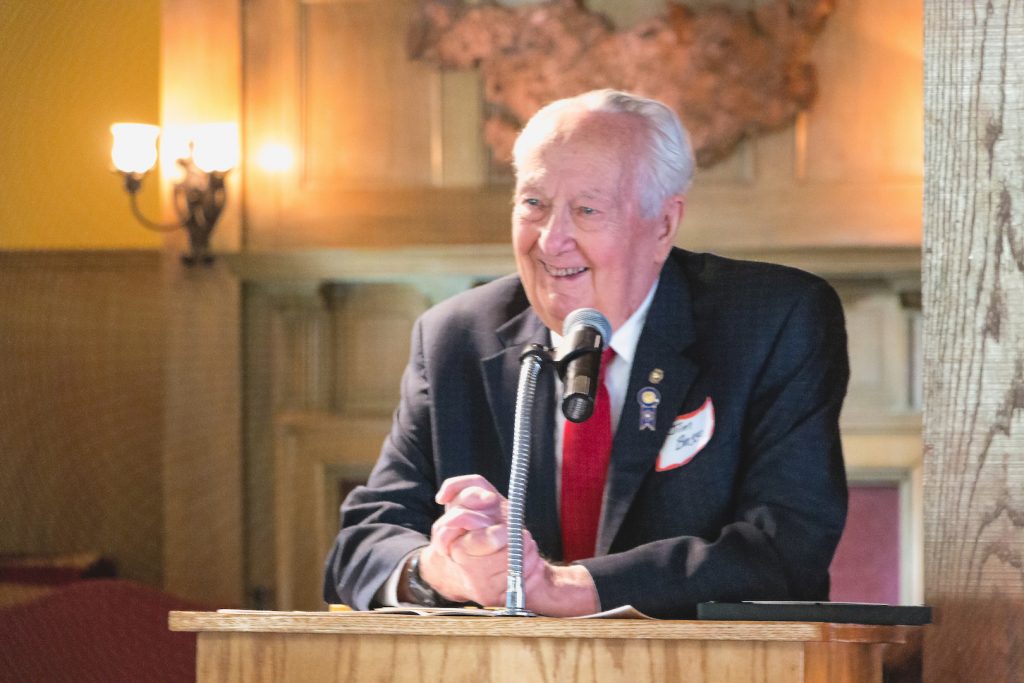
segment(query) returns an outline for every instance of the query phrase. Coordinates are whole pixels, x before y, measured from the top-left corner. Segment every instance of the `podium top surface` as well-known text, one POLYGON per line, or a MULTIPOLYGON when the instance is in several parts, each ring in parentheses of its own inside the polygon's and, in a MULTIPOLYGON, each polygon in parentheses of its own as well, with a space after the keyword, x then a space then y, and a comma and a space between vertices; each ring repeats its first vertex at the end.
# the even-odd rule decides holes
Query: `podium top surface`
POLYGON ((808 622, 703 621, 626 619, 558 619, 554 618, 410 616, 364 612, 278 612, 266 611, 198 612, 172 611, 169 615, 169 630, 192 632, 297 633, 316 633, 403 636, 451 636, 474 637, 635 639, 662 640, 783 641, 881 643, 902 643, 914 627, 808 622))

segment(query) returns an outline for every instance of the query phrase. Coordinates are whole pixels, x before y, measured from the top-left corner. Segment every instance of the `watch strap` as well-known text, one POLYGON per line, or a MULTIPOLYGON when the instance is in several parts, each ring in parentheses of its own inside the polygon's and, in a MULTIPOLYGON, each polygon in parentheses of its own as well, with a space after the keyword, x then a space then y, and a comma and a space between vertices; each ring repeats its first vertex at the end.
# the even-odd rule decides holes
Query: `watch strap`
POLYGON ((421 552, 417 552, 409 562, 407 584, 409 591, 414 598, 417 604, 427 607, 454 607, 462 604, 447 599, 432 587, 422 576, 419 571, 421 552))

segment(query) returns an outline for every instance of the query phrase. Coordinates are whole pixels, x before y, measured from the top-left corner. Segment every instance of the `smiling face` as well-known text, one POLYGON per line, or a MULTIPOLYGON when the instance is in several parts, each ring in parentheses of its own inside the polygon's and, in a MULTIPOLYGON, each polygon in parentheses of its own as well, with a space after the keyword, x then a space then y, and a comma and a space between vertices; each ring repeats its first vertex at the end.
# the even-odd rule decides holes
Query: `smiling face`
POLYGON ((642 162, 645 130, 638 116, 629 114, 572 110, 561 114, 517 160, 517 179, 512 220, 514 248, 517 268, 532 306, 548 328, 561 333, 563 321, 570 312, 583 306, 597 309, 606 316, 614 329, 619 329, 645 298, 671 248, 683 205, 682 196, 668 197, 654 216, 643 215, 636 171, 642 162))

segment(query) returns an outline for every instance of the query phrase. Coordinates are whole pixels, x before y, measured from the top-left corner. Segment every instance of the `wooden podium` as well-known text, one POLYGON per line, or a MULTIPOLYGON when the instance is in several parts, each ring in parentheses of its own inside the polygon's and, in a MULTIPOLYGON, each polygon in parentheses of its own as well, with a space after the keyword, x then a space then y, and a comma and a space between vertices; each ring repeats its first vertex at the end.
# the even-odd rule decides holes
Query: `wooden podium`
POLYGON ((328 681, 361 683, 366 681, 508 683, 543 681, 559 683, 673 681, 722 683, 745 682, 838 683, 881 680, 882 651, 887 643, 903 643, 912 627, 790 622, 599 620, 573 620, 542 618, 459 617, 380 615, 371 613, 269 612, 170 612, 170 630, 197 632, 197 671, 199 683, 266 681, 328 681))

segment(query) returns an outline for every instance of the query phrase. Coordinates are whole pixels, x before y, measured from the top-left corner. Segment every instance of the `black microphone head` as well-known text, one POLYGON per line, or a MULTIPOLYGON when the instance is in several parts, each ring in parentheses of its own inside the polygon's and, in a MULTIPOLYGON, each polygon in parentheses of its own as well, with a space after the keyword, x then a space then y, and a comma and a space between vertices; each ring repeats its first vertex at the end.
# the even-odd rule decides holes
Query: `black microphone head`
POLYGON ((605 316, 595 309, 581 308, 573 311, 566 317, 563 326, 563 345, 567 345, 569 352, 560 356, 567 361, 559 370, 564 384, 562 410, 568 420, 579 423, 589 419, 593 411, 601 358, 600 352, 609 344, 611 333, 611 326, 605 316))
POLYGON ((563 325, 563 336, 569 336, 574 329, 581 326, 591 327, 598 331, 601 336, 603 349, 610 339, 612 331, 610 324, 606 317, 598 310, 591 308, 580 308, 571 312, 565 319, 563 325))

